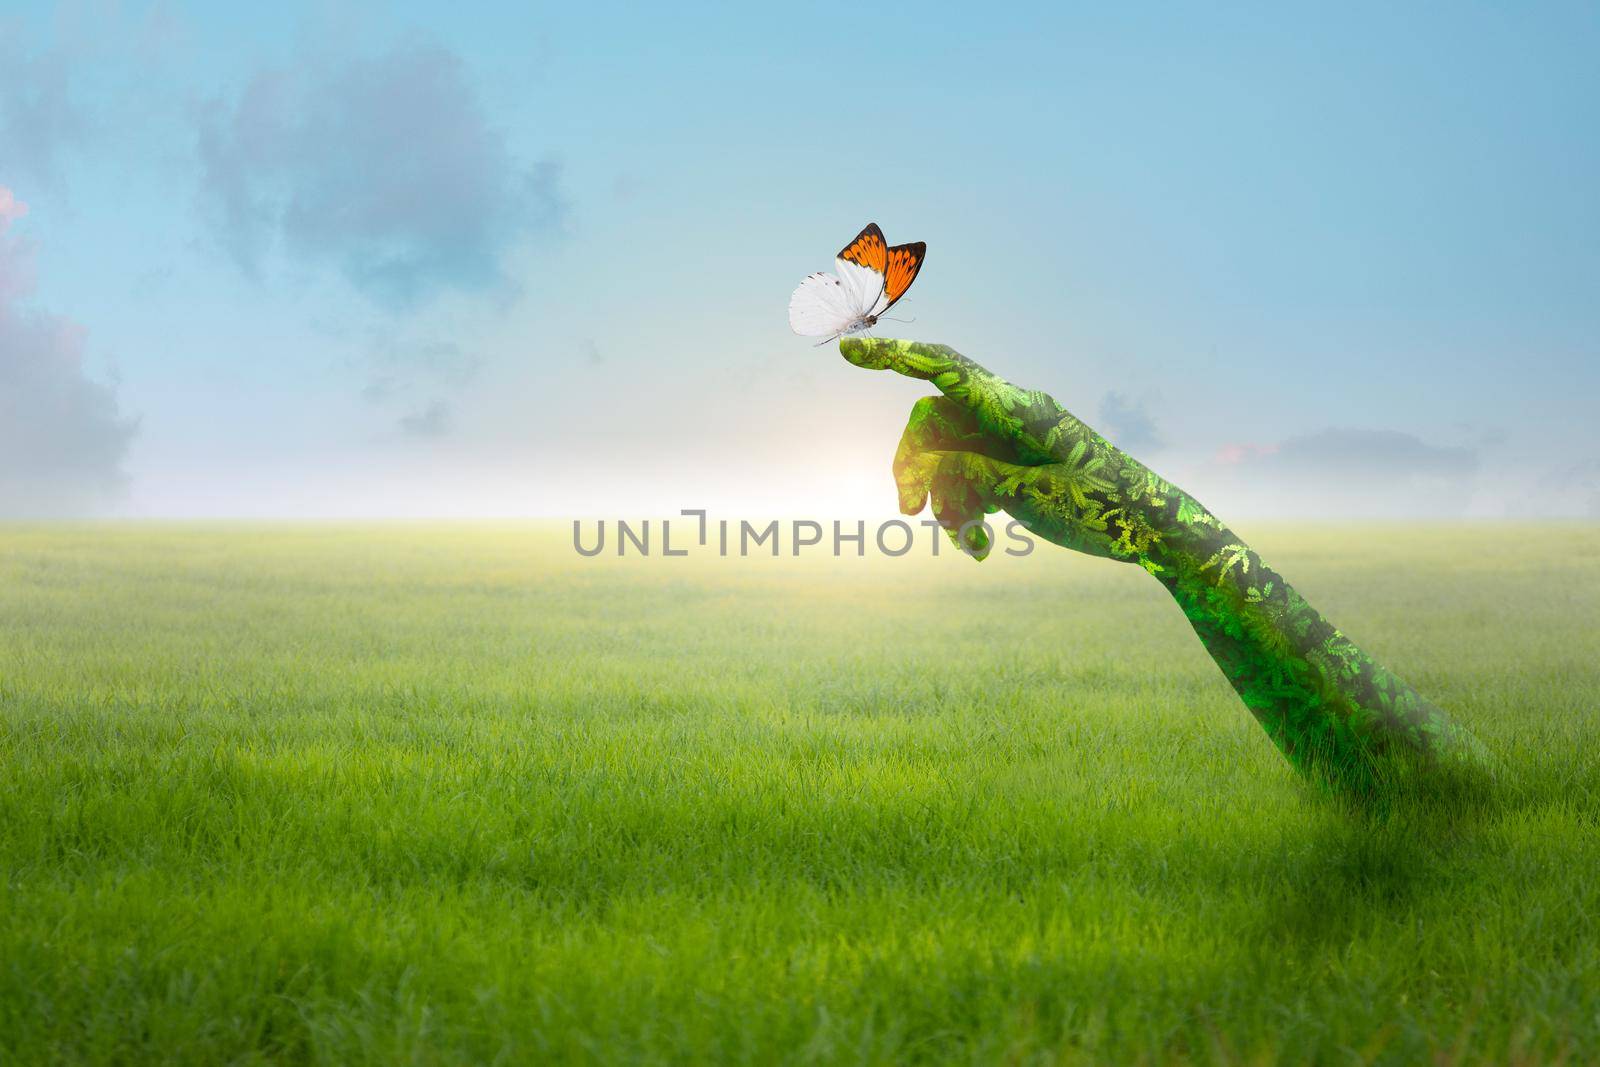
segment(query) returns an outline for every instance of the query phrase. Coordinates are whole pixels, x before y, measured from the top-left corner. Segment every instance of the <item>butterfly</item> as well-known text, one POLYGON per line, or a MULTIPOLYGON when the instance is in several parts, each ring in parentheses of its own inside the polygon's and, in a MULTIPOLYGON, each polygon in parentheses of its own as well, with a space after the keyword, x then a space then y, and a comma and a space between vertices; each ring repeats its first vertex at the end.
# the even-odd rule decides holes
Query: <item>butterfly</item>
POLYGON ((806 277, 793 293, 789 306, 789 322, 794 332, 804 336, 823 336, 823 345, 844 335, 866 331, 906 293, 921 268, 927 246, 922 242, 887 247, 883 233, 876 223, 870 223, 835 257, 838 274, 816 273, 806 277))

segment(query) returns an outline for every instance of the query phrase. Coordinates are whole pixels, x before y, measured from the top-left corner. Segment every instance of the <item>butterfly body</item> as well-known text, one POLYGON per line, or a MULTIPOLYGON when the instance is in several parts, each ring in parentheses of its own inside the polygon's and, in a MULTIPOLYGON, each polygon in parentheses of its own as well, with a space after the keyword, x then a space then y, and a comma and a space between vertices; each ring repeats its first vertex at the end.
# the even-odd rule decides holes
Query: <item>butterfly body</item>
POLYGON ((836 256, 837 274, 817 273, 805 278, 790 299, 789 314, 791 328, 799 335, 824 337, 823 344, 842 336, 864 332, 872 328, 884 314, 903 295, 917 275, 926 252, 924 242, 889 247, 878 225, 870 224, 836 256))

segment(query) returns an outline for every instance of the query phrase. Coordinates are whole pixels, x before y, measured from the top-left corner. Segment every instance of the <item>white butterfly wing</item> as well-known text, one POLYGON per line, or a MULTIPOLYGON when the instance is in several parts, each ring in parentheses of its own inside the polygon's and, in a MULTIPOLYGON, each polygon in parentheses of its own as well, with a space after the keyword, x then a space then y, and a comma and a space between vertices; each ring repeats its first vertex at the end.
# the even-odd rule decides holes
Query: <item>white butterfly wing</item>
POLYGON ((816 273, 805 278, 792 295, 789 307, 789 319, 792 331, 803 336, 831 336, 844 332, 861 314, 854 289, 846 285, 839 277, 824 273, 816 273))
POLYGON ((835 263, 845 287, 849 292, 856 317, 866 316, 882 303, 881 298, 884 292, 884 274, 864 265, 839 257, 835 263))

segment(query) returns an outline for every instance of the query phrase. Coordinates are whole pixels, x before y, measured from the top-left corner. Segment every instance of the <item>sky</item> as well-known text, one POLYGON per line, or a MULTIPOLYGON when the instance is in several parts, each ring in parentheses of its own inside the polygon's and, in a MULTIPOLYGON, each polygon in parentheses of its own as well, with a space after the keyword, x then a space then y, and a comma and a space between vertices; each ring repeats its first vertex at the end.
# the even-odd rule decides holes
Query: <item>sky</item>
POLYGON ((8 4, 0 13, 0 516, 371 518, 670 515, 701 506, 726 516, 893 516, 892 451, 921 383, 863 372, 788 331, 787 296, 870 220, 929 251, 896 333, 952 345, 1020 385, 1043 390, 1226 517, 1600 517, 1600 8, 1593 4, 867 5, 187 4, 8 4))

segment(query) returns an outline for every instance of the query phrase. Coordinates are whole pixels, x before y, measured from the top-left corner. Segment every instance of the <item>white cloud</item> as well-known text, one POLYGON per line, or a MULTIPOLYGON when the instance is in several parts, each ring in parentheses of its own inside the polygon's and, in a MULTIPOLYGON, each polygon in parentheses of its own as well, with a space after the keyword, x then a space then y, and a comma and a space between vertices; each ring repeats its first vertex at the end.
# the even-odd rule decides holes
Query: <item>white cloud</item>
POLYGON ((26 308, 22 302, 31 289, 32 267, 28 245, 7 233, 11 223, 27 211, 8 188, 0 187, 0 514, 22 517, 91 512, 119 493, 125 481, 122 465, 137 424, 122 414, 114 388, 88 378, 84 368, 86 330, 64 317, 26 308))

